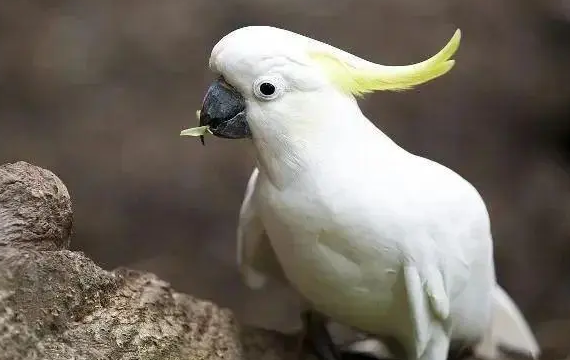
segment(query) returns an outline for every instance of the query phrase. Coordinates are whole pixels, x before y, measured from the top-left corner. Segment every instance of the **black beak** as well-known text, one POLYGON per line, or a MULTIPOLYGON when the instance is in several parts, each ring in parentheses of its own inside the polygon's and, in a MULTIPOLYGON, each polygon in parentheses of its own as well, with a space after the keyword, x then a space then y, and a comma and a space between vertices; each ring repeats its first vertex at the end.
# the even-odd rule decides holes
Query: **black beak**
MULTIPOLYGON (((200 115, 200 126, 208 126, 212 134, 221 138, 234 139, 247 138, 251 137, 250 129, 246 120, 246 111, 245 100, 241 94, 221 77, 211 84, 204 98, 200 115)), ((203 135, 201 139, 203 145, 204 143, 203 135)))

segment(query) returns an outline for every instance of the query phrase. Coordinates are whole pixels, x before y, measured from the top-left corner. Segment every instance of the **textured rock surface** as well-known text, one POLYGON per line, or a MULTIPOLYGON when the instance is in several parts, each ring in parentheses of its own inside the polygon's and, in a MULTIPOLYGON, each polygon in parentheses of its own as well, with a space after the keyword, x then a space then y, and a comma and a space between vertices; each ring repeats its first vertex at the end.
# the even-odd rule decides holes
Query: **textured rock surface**
POLYGON ((235 322, 232 313, 215 305, 174 291, 169 285, 152 274, 123 269, 111 272, 103 270, 83 254, 65 249, 69 244, 72 220, 71 201, 65 186, 53 173, 23 162, 0 166, 0 313, 0 360, 23 359, 209 359, 251 359, 276 360, 285 358, 286 353, 294 348, 294 340, 265 331, 241 327, 235 322))
POLYGON ((53 250, 65 248, 69 245, 73 220, 70 196, 64 184, 50 171, 22 162, 0 166, 0 245, 7 245, 19 248, 32 248, 38 250, 53 250))

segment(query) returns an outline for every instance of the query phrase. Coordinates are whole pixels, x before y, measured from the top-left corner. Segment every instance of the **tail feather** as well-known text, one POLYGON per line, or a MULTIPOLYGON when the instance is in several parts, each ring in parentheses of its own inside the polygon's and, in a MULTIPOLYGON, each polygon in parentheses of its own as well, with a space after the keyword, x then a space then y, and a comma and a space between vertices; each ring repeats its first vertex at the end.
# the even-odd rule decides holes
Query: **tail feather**
POLYGON ((475 354, 480 357, 486 359, 495 359, 497 358, 500 347, 526 355, 536 359, 540 354, 540 350, 537 342, 531 330, 524 317, 514 302, 505 291, 498 284, 493 293, 494 302, 491 327, 482 340, 475 348, 475 354))

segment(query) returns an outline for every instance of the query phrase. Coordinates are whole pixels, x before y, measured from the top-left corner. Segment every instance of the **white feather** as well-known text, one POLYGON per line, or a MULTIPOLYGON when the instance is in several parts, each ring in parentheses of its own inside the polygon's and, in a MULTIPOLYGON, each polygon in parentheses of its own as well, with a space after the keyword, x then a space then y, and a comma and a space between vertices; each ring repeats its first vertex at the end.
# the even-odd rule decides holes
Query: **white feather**
POLYGON ((337 89, 302 55, 307 49, 298 47, 303 41, 285 41, 296 34, 263 27, 252 27, 231 33, 216 45, 209 63, 246 98, 248 124, 251 130, 258 168, 250 180, 240 215, 238 234, 238 262, 247 282, 255 287, 262 286, 271 270, 261 270, 278 264, 278 273, 318 311, 343 324, 377 336, 393 336, 404 348, 410 359, 440 360, 446 357, 451 340, 477 341, 492 325, 491 339, 519 347, 527 341, 531 353, 537 353, 536 345, 522 317, 512 302, 501 289, 497 291, 492 252, 492 239, 486 206, 475 188, 459 175, 444 166, 405 151, 375 126, 363 115, 354 98, 337 89), (281 79, 275 86, 282 86, 282 96, 270 101, 256 99, 251 87, 259 77, 269 75, 281 79))
POLYGON ((493 292, 493 315, 492 322, 482 341, 475 349, 475 353, 480 357, 486 359, 496 359, 499 353, 501 347, 518 352, 536 359, 540 354, 540 350, 537 341, 523 315, 516 305, 503 288, 497 285, 493 292))
MULTIPOLYGON (((238 226, 237 231, 237 265, 245 284, 252 289, 258 289, 264 286, 267 280, 267 275, 255 269, 255 257, 262 242, 267 240, 262 224, 259 219, 254 205, 252 199, 258 175, 258 169, 256 168, 251 175, 247 185, 243 201, 241 206, 238 226)), ((269 256, 269 254, 264 254, 263 256, 269 256)))

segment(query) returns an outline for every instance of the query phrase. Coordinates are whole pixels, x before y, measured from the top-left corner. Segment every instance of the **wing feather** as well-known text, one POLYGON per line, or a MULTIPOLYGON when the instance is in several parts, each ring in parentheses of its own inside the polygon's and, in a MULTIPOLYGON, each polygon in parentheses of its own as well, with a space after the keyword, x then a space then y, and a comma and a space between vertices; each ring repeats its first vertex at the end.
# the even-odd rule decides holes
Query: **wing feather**
POLYGON ((240 209, 239 220, 237 231, 237 262, 238 268, 246 285, 253 289, 258 289, 264 286, 268 278, 275 280, 284 280, 285 278, 276 256, 271 245, 261 220, 256 206, 255 199, 259 171, 256 167, 252 173, 248 182, 242 204, 240 209))

